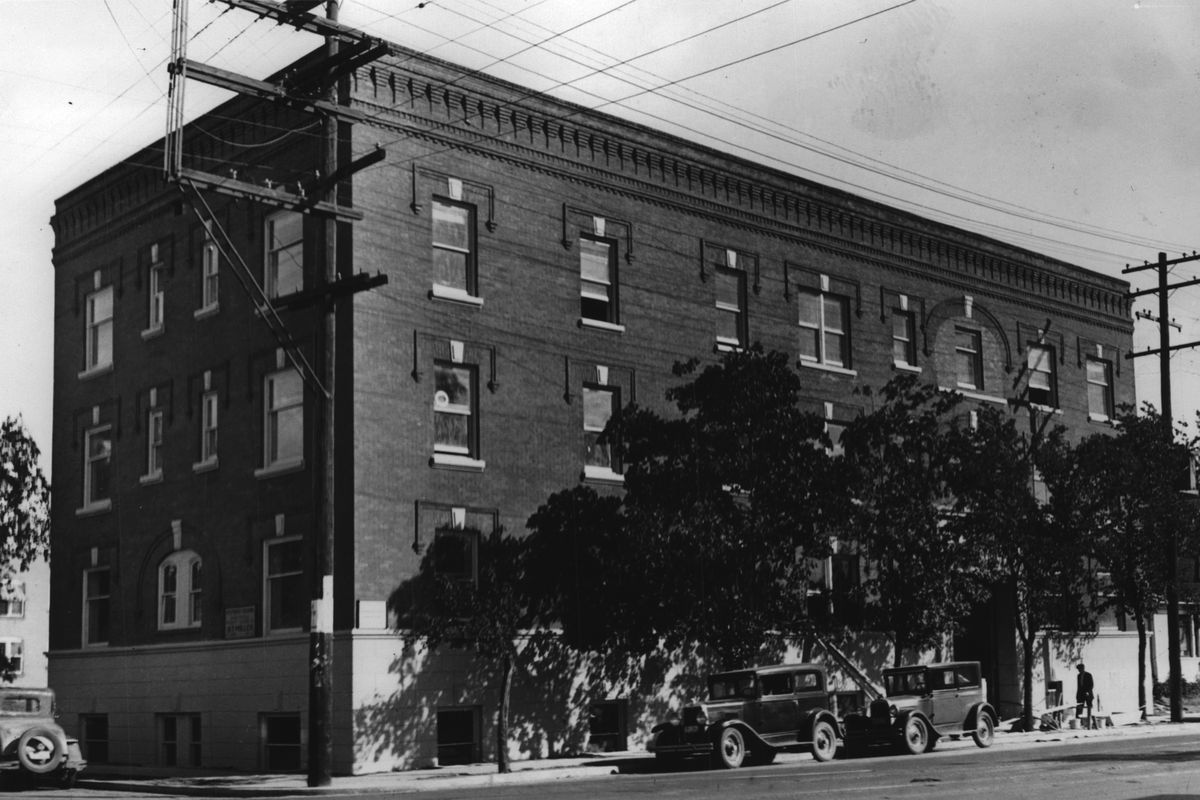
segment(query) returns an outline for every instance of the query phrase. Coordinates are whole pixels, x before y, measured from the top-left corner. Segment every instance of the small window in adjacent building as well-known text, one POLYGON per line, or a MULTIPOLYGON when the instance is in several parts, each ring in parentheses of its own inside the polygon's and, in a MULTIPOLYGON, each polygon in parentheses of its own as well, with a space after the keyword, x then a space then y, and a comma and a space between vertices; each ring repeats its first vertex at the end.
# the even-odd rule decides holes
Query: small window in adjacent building
POLYGON ((304 423, 303 386, 299 374, 290 368, 268 375, 265 381, 264 468, 292 466, 302 463, 304 451, 304 423))
POLYGON ((9 618, 20 618, 24 616, 25 610, 25 582, 13 582, 9 590, 0 596, 0 617, 9 618))
POLYGON ((302 630, 308 609, 308 595, 304 582, 304 556, 303 541, 299 537, 265 541, 265 599, 266 611, 264 616, 267 632, 302 630))
POLYGON ((198 627, 201 623, 202 595, 202 569, 201 560, 197 554, 191 551, 182 551, 171 554, 163 561, 159 568, 159 629, 172 629, 198 627))
POLYGON ((286 210, 269 216, 266 221, 266 238, 267 248, 264 281, 267 298, 279 297, 302 290, 304 283, 303 214, 286 210))
POLYGON ((147 425, 146 430, 147 442, 146 478, 161 477, 163 468, 163 424, 164 418, 162 409, 151 409, 147 415, 147 425))
POLYGON ((475 210, 473 206, 439 198, 433 198, 432 209, 433 281, 436 291, 473 297, 478 296, 475 251, 475 210))
POLYGON ((299 771, 303 765, 302 754, 301 719, 299 714, 263 714, 260 718, 260 738, 262 745, 262 767, 269 772, 292 772, 299 771))
POLYGON ((958 387, 978 391, 984 388, 981 331, 962 328, 955 328, 956 375, 958 387))
POLYGON ((481 760, 481 712, 478 706, 469 708, 437 709, 437 756, 439 766, 474 763, 481 760))
POLYGON ((209 463, 217 459, 218 429, 218 397, 216 392, 207 392, 202 396, 201 405, 201 463, 209 463))
POLYGON ((1048 407, 1057 407, 1057 399, 1054 349, 1048 346, 1040 345, 1030 345, 1027 350, 1028 386, 1028 399, 1031 403, 1048 407))
POLYGON ((589 469, 616 473, 619 468, 617 449, 604 433, 610 421, 619 409, 619 391, 617 387, 588 384, 583 386, 584 436, 584 453, 585 473, 589 469))
POLYGON ((620 698, 592 703, 589 709, 589 726, 588 749, 597 752, 621 752, 628 749, 628 701, 620 698))
POLYGON ((892 309, 892 332, 893 362, 898 365, 909 366, 917 366, 917 361, 915 326, 915 316, 913 312, 900 309, 892 309))
POLYGON ((79 718, 79 729, 83 754, 87 761, 94 763, 109 763, 109 742, 108 719, 107 714, 81 714, 79 718))
POLYGON ((584 235, 579 238, 581 281, 581 317, 586 320, 615 324, 619 323, 617 289, 617 244, 615 240, 584 235))
POLYGON ((716 341, 719 347, 743 347, 747 345, 748 334, 746 301, 746 273, 742 270, 717 266, 712 273, 715 286, 715 302, 717 313, 716 341))
POLYGON ((802 362, 810 362, 848 369, 851 365, 850 360, 849 335, 850 330, 849 299, 843 296, 819 291, 801 290, 797 292, 799 312, 799 356, 802 362))
POLYGON ((113 358, 113 286, 107 286, 89 295, 86 301, 86 347, 85 368, 89 370, 111 365, 113 358))
POLYGON ((1114 405, 1113 398, 1112 363, 1106 360, 1091 358, 1087 359, 1087 387, 1089 416, 1095 419, 1108 419, 1112 417, 1114 405))
POLYGON ((4 674, 15 677, 23 674, 23 665, 24 647, 22 639, 13 637, 0 637, 0 675, 4 674))
POLYGON ((439 361, 435 363, 434 402, 434 448, 436 452, 474 457, 478 456, 477 372, 474 366, 439 361))
POLYGON ((204 240, 201 253, 201 304, 200 311, 215 311, 219 306, 219 273, 220 261, 219 250, 210 228, 206 227, 204 240))
POLYGON ((108 644, 109 639, 111 573, 107 567, 85 570, 84 575, 84 645, 108 644))
POLYGON ((110 498, 110 486, 112 447, 111 429, 108 425, 88 431, 85 435, 84 498, 84 508, 99 505, 110 498))

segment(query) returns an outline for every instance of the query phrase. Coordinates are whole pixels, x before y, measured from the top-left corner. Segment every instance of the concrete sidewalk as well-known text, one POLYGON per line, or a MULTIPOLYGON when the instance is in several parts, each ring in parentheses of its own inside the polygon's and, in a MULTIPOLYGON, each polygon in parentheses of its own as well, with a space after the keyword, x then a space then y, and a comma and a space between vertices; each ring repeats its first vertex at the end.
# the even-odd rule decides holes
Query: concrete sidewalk
MULTIPOLYGON (((652 755, 641 750, 576 757, 512 762, 510 774, 499 774, 494 763, 477 764, 430 769, 335 777, 329 787, 309 788, 302 774, 219 774, 215 772, 165 776, 161 769, 96 766, 82 773, 77 785, 82 788, 110 791, 216 797, 276 797, 296 795, 400 793, 506 785, 523 785, 601 777, 619 774, 651 774, 671 771, 657 764, 652 755)), ((1006 748, 1033 748, 1051 746, 1055 743, 1094 738, 1107 739, 1121 737, 1200 736, 1200 717, 1189 717, 1181 724, 1153 721, 1096 730, 1066 730, 1047 732, 1013 733, 997 731, 994 746, 1006 748)), ((940 739, 936 752, 975 748, 969 737, 960 740, 940 739)), ((781 753, 777 763, 815 763, 807 753, 781 753)), ((703 768, 698 765, 684 765, 685 770, 703 768)))

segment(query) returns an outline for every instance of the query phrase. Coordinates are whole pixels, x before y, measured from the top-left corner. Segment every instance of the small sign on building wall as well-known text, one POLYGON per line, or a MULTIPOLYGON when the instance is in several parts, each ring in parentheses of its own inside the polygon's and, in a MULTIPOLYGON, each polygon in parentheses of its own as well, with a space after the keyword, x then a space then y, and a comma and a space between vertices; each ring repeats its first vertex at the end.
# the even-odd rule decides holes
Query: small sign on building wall
POLYGON ((229 608, 225 609, 225 639, 254 638, 255 632, 256 606, 251 606, 229 608))

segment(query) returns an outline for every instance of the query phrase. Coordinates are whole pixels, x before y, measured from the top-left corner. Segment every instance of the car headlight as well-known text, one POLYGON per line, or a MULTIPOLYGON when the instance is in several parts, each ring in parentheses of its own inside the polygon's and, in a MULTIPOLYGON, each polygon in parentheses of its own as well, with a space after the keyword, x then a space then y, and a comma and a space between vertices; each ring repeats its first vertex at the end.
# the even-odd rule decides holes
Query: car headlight
POLYGON ((707 726, 708 722, 706 714, 704 709, 701 708, 697 710, 695 717, 695 723, 700 726, 707 726))

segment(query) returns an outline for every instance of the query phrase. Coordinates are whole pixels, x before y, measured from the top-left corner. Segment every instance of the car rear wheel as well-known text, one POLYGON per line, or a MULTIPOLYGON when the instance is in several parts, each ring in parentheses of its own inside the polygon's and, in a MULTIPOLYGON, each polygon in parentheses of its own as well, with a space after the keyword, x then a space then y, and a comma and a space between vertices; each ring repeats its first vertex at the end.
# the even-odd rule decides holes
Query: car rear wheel
POLYGON ((59 738, 49 729, 42 727, 28 729, 20 738, 17 750, 19 763, 27 771, 34 774, 47 774, 58 767, 63 755, 63 750, 59 738))
POLYGON ((822 720, 813 724, 811 750, 814 759, 819 762, 825 762, 833 759, 837 746, 837 740, 836 733, 832 725, 828 721, 822 720))
POLYGON ((929 739, 929 731, 923 720, 919 717, 913 716, 906 720, 903 730, 903 744, 906 751, 914 755, 920 754, 926 751, 929 739))
POLYGON ((747 754, 744 737, 740 731, 735 728, 727 728, 721 732, 717 741, 716 756, 721 767, 728 769, 735 769, 742 766, 747 754))
POLYGON ((976 745, 981 748, 987 748, 993 743, 994 737, 994 723, 989 713, 981 710, 977 715, 975 728, 972 732, 972 738, 976 745))

